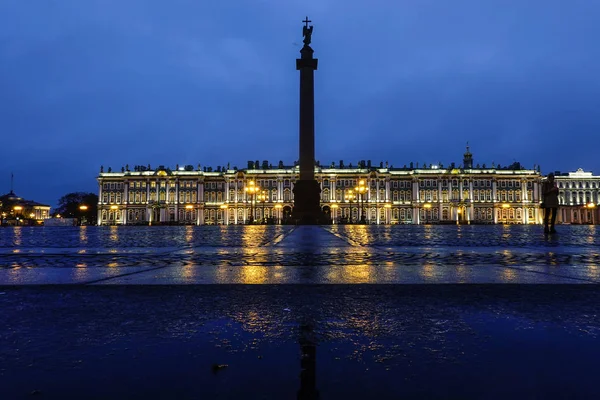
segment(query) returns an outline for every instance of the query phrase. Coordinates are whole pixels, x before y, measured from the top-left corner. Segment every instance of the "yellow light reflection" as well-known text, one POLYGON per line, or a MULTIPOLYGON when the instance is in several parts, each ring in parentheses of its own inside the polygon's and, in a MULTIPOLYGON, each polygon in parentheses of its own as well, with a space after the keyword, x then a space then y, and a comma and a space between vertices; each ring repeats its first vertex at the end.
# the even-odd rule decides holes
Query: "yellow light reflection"
POLYGON ((431 263, 425 263, 422 267, 420 273, 421 277, 429 280, 433 280, 435 277, 435 268, 433 264, 431 263))
POLYGON ((262 266, 245 266, 241 267, 240 276, 240 283, 249 284, 261 284, 266 282, 267 278, 268 267, 262 266))
POLYGON ((15 246, 20 246, 22 243, 22 229, 20 226, 16 226, 13 231, 14 235, 14 237, 13 241, 15 246))
POLYGON ((504 268, 503 270, 502 277, 505 282, 510 282, 515 280, 517 276, 516 271, 511 268, 504 268))
POLYGON ((81 226, 79 232, 79 239, 81 243, 86 243, 88 242, 87 227, 87 226, 83 225, 85 226, 81 226))
POLYGON ((120 265, 116 262, 112 262, 106 265, 109 267, 112 268, 118 267, 120 265))
POLYGON ((118 231, 118 227, 116 226, 111 226, 110 229, 110 240, 114 242, 118 242, 119 238, 118 231))
POLYGON ((185 230, 185 241, 189 244, 191 244, 193 241, 194 232, 193 227, 188 225, 185 230))
POLYGON ((188 280, 194 277, 194 263, 191 261, 186 261, 181 271, 181 276, 186 279, 188 280))

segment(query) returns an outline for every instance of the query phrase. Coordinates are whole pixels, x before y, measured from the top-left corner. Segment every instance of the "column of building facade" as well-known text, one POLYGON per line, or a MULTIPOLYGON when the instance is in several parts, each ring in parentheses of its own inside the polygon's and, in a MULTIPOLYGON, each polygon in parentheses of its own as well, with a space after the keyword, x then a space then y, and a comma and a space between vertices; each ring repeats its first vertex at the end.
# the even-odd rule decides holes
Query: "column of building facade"
POLYGON ((541 222, 541 218, 539 205, 541 197, 540 194, 538 182, 534 181, 533 186, 533 197, 532 202, 534 206, 534 214, 535 222, 537 223, 541 222))
POLYGON ((197 212, 196 219, 196 224, 199 225, 203 224, 204 220, 203 219, 203 212, 202 214, 201 209, 203 202, 203 185, 202 183, 199 179, 197 182, 197 203, 195 204, 196 212, 197 212))
POLYGON ((99 189, 98 206, 97 221, 97 225, 101 225, 102 221, 101 217, 102 215, 102 209, 105 207, 102 205, 103 191, 102 185, 103 183, 101 179, 98 184, 99 185, 99 189))
POLYGON ((470 221, 476 219, 474 218, 475 214, 474 212, 475 202, 474 204, 473 186, 474 182, 472 177, 468 179, 469 185, 469 198, 470 202, 469 211, 469 223, 471 222, 470 221))
MULTIPOLYGON (((380 224, 379 205, 382 201, 380 194, 380 181, 379 177, 375 179, 375 190, 376 192, 374 198, 375 198, 376 218, 375 220, 376 224, 380 224)), ((371 195, 371 186, 369 181, 368 194, 369 203, 370 205, 371 195)), ((370 218, 371 210, 369 206, 369 218, 370 218)), ((370 223, 370 219, 369 220, 370 223)))
POLYGON ((420 215, 419 188, 419 184, 418 179, 413 177, 412 182, 412 202, 413 220, 413 224, 420 224, 420 215))
POLYGON ((497 215, 498 211, 496 206, 497 200, 497 183, 496 178, 492 178, 492 194, 493 210, 493 214, 494 224, 498 224, 498 219, 497 215))

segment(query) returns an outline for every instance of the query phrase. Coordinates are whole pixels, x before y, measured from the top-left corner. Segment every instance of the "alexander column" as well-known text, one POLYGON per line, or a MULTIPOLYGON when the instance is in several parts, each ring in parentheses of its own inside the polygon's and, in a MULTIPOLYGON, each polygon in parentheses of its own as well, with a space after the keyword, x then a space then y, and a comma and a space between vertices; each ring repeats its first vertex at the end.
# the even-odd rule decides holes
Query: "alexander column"
POLYGON ((310 46, 313 27, 308 25, 310 21, 307 16, 303 29, 304 45, 300 52, 302 57, 296 60, 296 69, 300 71, 299 150, 299 161, 300 173, 299 180, 294 183, 294 200, 293 219, 300 224, 317 224, 326 222, 320 207, 320 187, 314 176, 315 162, 314 117, 314 72, 317 68, 318 60, 313 57, 313 50, 310 46))

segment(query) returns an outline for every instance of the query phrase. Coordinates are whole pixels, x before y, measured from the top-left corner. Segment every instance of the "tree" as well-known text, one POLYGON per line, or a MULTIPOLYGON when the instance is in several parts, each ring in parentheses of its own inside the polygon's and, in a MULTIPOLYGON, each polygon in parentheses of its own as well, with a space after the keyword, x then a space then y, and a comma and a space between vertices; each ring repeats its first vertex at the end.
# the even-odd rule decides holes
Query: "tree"
POLYGON ((71 218, 76 218, 83 224, 93 224, 97 219, 97 212, 98 196, 94 193, 75 192, 64 195, 58 200, 58 206, 53 214, 54 215, 60 214, 62 217, 71 218))

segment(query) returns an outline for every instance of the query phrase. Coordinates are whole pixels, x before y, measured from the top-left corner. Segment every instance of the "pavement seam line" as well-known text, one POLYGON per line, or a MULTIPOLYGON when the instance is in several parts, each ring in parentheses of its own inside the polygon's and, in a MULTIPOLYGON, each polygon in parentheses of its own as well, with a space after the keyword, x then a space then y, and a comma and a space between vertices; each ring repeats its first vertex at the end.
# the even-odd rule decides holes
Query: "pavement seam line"
POLYGON ((155 267, 147 269, 146 269, 142 271, 134 271, 117 275, 109 277, 106 277, 89 281, 85 282, 78 283, 78 284, 83 285, 90 285, 96 283, 110 280, 127 276, 143 273, 160 269, 168 268, 169 267, 174 267, 171 265, 167 265, 163 266, 155 267))
POLYGON ((522 272, 528 272, 535 273, 543 275, 555 277, 559 278, 570 279, 578 281, 582 281, 591 283, 595 284, 599 284, 600 282, 589 279, 575 277, 563 275, 549 273, 540 271, 528 270, 522 267, 495 265, 495 267, 506 268, 516 270, 522 272))

